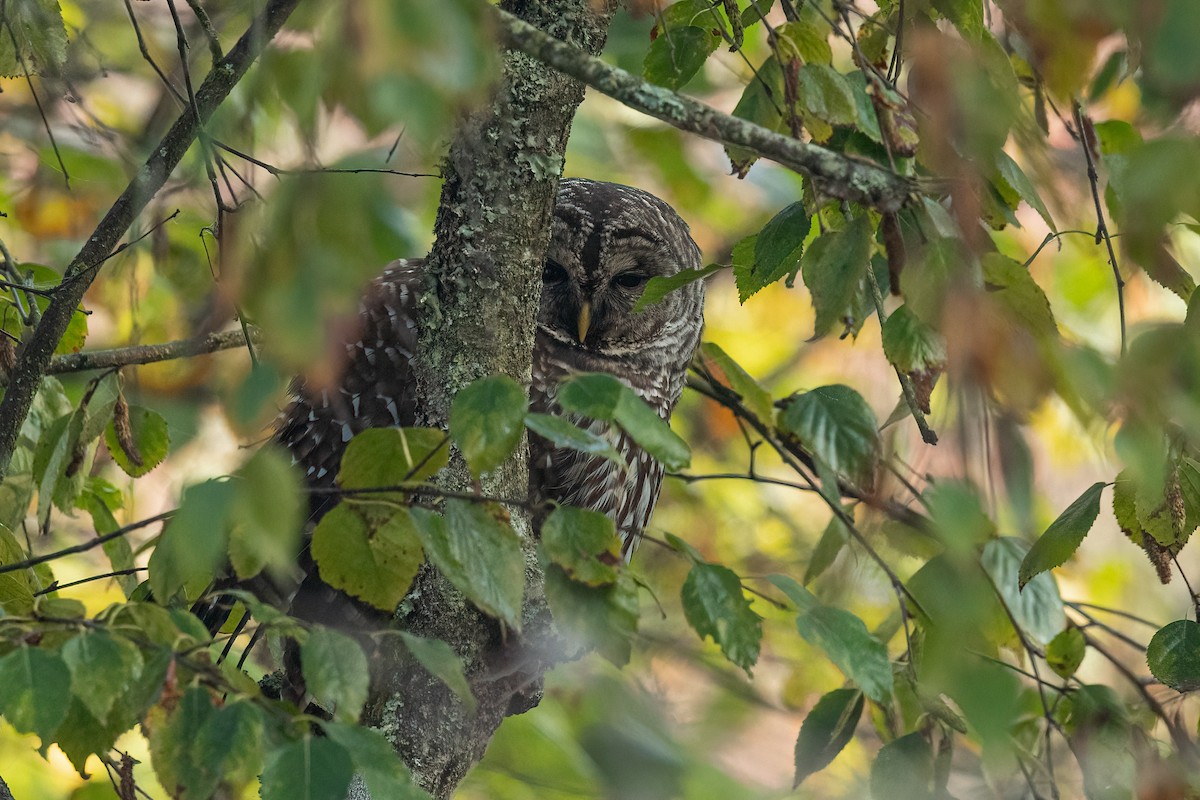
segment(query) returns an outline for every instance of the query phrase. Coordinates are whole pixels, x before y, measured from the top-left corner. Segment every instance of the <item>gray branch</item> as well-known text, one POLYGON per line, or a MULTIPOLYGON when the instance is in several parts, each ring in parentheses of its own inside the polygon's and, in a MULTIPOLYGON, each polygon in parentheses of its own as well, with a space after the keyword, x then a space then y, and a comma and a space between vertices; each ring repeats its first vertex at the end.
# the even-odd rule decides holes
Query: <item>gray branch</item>
POLYGON ((747 148, 770 160, 810 177, 820 192, 831 197, 861 203, 885 212, 898 210, 917 191, 913 182, 878 165, 779 134, 760 125, 725 114, 697 101, 641 79, 545 33, 502 10, 496 9, 495 13, 503 41, 510 47, 517 49, 627 106, 665 122, 677 128, 726 145, 747 148))
MULTIPOLYGON (((45 374, 51 375, 149 364, 206 354, 247 345, 246 335, 240 330, 235 330, 209 334, 204 336, 150 345, 134 345, 123 347, 79 352, 54 357, 47 366, 45 374)), ((250 338, 251 342, 257 342, 259 336, 252 332, 250 338)), ((0 374, 0 387, 6 383, 6 377, 0 374)))
POLYGON ((80 302, 99 270, 136 218, 165 183, 195 139, 201 127, 229 94, 296 7, 300 0, 270 0, 229 53, 215 64, 196 93, 197 118, 190 103, 181 114, 121 195, 112 206, 64 273, 64 278, 37 327, 24 341, 0 406, 0 481, 4 479, 15 448, 17 437, 54 352, 80 302))

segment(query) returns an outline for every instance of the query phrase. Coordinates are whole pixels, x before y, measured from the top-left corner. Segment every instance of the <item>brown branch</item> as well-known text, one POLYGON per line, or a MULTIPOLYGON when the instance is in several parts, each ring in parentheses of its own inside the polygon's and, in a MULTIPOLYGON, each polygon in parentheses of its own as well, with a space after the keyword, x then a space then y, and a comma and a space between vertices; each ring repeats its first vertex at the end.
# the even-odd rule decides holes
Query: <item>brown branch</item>
POLYGON ((164 184, 197 136, 201 126, 225 99, 301 0, 270 0, 230 52, 214 66, 195 94, 196 105, 185 108, 134 178, 110 209, 65 271, 63 285, 43 315, 41 322, 25 342, 0 405, 0 480, 4 478, 15 449, 17 437, 56 347, 97 271, 91 265, 102 263, 134 221, 164 184))
POLYGON ((723 144, 751 149, 763 157, 810 177, 824 195, 864 204, 882 211, 895 211, 902 207, 917 190, 912 181, 871 162, 851 158, 815 145, 784 136, 759 125, 723 113, 695 100, 647 82, 546 34, 503 10, 493 9, 504 44, 528 55, 626 105, 680 129, 723 144))
POLYGON ((0 575, 32 567, 58 559, 65 556, 88 551, 109 541, 126 535, 131 532, 168 519, 177 512, 173 509, 130 524, 109 533, 83 543, 7 565, 0 565, 0 575))

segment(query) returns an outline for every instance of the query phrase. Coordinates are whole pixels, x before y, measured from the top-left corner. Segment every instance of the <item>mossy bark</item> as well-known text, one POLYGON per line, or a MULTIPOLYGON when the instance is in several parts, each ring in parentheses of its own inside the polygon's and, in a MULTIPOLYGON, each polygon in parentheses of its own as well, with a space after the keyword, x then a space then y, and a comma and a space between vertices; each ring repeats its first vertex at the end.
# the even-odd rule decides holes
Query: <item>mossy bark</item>
MULTIPOLYGON (((436 240, 427 262, 430 285, 420 312, 421 348, 416 370, 424 425, 445 426, 455 393, 479 377, 503 372, 528 386, 544 254, 563 156, 574 113, 584 94, 583 85, 516 51, 505 54, 503 75, 490 103, 465 120, 452 143, 445 167, 445 182, 435 228, 436 240)), ((526 596, 522 632, 502 630, 498 622, 481 614, 431 568, 425 568, 396 617, 399 625, 415 633, 448 641, 462 657, 479 707, 470 714, 442 682, 427 673, 398 647, 381 652, 364 722, 383 731, 395 745, 418 782, 438 798, 448 798, 472 764, 479 760, 503 717, 536 705, 542 676, 558 650, 542 590, 542 577, 534 556, 534 538, 528 516, 514 508, 511 523, 527 545, 526 596)), ((592 54, 602 49, 612 9, 593 0, 506 0, 502 7, 531 24, 592 54)), ((528 473, 523 446, 516 457, 484 478, 482 488, 486 495, 523 498, 527 495, 528 473)), ((447 489, 461 489, 470 483, 464 464, 455 458, 443 483, 447 489)))

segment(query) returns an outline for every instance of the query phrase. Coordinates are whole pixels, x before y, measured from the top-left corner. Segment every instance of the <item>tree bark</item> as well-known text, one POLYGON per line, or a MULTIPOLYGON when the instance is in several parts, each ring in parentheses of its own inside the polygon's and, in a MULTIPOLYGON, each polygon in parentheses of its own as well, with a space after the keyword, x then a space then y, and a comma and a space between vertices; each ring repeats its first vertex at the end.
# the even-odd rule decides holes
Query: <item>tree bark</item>
MULTIPOLYGON (((435 228, 436 241, 427 261, 429 284, 420 313, 421 343, 416 368, 423 425, 445 427, 453 395, 473 380, 501 372, 528 386, 544 255, 568 134, 585 86, 522 53, 506 52, 502 79, 490 103, 465 120, 452 143, 444 170, 445 182, 435 228)), ((448 798, 472 764, 479 759, 504 716, 531 708, 539 699, 541 676, 556 660, 555 634, 545 605, 530 518, 513 509, 512 525, 525 542, 527 568, 522 632, 517 634, 478 612, 434 570, 426 567, 396 617, 399 625, 419 635, 447 640, 462 657, 479 708, 471 715, 442 682, 417 665, 399 647, 384 651, 363 721, 385 732, 420 783, 437 798, 448 798)), ((612 11, 610 4, 586 0, 506 0, 502 7, 531 24, 594 55, 602 49, 612 11)), ((528 471, 523 446, 515 457, 484 480, 483 492, 491 496, 524 497, 528 491, 528 471)), ((458 491, 471 484, 463 462, 455 458, 442 485, 458 491)), ((351 796, 366 797, 360 786, 351 796)))

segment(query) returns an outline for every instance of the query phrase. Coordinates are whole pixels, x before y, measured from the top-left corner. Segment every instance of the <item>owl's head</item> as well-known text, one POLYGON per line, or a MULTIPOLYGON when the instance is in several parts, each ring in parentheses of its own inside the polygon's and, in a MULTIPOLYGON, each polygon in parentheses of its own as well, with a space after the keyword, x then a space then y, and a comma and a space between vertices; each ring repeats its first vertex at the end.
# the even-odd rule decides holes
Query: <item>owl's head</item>
POLYGON ((703 282, 699 280, 668 294, 662 301, 636 313, 632 309, 650 279, 700 267, 700 251, 690 236, 688 226, 669 205, 645 191, 617 184, 580 179, 566 179, 560 182, 551 238, 545 262, 539 320, 540 331, 560 343, 604 356, 625 358, 648 350, 675 349, 683 359, 690 359, 702 328, 703 282))

